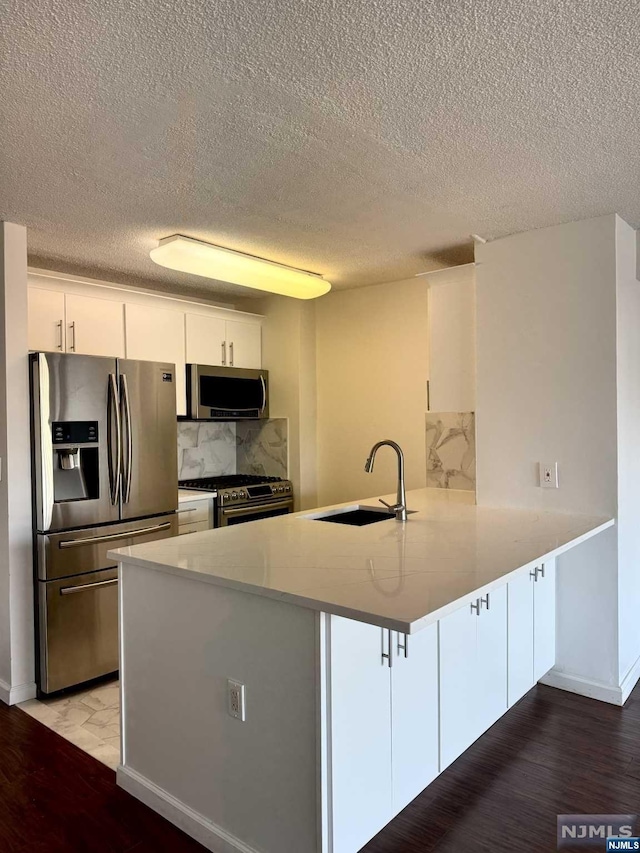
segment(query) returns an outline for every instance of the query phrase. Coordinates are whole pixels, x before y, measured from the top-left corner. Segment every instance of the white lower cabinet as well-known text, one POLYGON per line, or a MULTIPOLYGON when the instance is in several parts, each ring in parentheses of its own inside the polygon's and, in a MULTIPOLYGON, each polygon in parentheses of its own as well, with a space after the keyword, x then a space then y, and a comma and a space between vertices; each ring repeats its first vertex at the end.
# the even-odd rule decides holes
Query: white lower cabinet
POLYGON ((413 635, 409 636, 392 631, 392 643, 395 656, 391 670, 392 724, 392 794, 394 815, 398 813, 435 779, 439 771, 438 712, 438 649, 437 624, 435 623, 413 635))
POLYGON ((388 632, 378 627, 336 616, 330 616, 330 697, 331 781, 333 853, 355 853, 392 818, 391 709, 390 670, 382 658, 383 644, 388 645, 388 632))
POLYGON ((506 585, 491 592, 486 596, 462 607, 439 621, 440 667, 440 771, 447 767, 505 712, 507 705, 507 594, 506 585))
POLYGON ((524 571, 508 582, 458 609, 411 636, 334 615, 328 618, 327 721, 327 821, 332 853, 355 853, 493 724, 555 663, 555 565, 552 561, 532 572, 524 571))
POLYGON ((330 708, 333 853, 355 853, 438 775, 437 628, 435 624, 408 638, 403 634, 332 615, 331 620, 330 708))
POLYGON ((555 665, 555 561, 551 560, 517 577, 508 583, 508 648, 509 656, 508 679, 508 699, 510 707, 516 702, 544 675, 555 665))
POLYGON ((542 564, 538 571, 536 579, 533 584, 534 592, 534 681, 537 682, 541 678, 555 665, 556 655, 556 586, 555 559, 542 564))

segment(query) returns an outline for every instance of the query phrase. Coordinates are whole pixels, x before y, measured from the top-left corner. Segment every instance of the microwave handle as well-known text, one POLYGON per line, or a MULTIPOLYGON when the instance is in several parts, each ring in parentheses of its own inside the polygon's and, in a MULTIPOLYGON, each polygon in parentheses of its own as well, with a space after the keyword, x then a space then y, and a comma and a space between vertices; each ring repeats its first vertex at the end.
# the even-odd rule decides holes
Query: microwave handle
POLYGON ((261 373, 260 378, 262 389, 263 400, 261 410, 261 414, 263 414, 265 410, 267 401, 266 383, 263 375, 261 373))

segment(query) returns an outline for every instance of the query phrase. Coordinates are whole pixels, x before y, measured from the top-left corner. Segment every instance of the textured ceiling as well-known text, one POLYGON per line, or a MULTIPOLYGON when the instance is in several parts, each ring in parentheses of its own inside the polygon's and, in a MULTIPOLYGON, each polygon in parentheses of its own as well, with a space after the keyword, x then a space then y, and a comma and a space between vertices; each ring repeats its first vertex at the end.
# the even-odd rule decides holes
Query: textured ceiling
POLYGON ((637 0, 342 0, 21 0, 0 0, 0 218, 27 224, 32 264, 173 290, 230 297, 248 292, 158 268, 147 255, 159 237, 181 233, 323 273, 339 287, 402 278, 419 271, 469 260, 471 232, 490 238, 546 225, 616 211, 636 227, 640 224, 640 6, 637 0))

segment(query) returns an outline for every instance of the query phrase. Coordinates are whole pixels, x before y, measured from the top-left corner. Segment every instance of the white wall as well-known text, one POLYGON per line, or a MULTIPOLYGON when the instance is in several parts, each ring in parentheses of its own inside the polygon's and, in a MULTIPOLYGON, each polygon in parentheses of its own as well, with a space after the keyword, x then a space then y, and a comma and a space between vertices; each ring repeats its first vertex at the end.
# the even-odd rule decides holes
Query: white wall
POLYGON ((318 416, 318 500, 323 505, 394 491, 397 474, 396 456, 390 451, 382 451, 377 459, 374 474, 366 475, 364 464, 371 446, 379 439, 395 439, 404 449, 407 466, 407 488, 423 488, 426 483, 425 414, 428 367, 427 314, 428 284, 421 277, 405 281, 334 292, 316 301, 318 416))
POLYGON ((293 484, 297 510, 317 507, 316 460, 316 391, 315 316, 313 303, 277 296, 250 302, 250 309, 265 315, 262 344, 263 366, 269 370, 270 417, 288 419, 289 476, 293 484))
MULTIPOLYGON (((478 501, 479 505, 511 506, 612 515, 617 514, 616 277, 615 216, 609 216, 516 235, 477 247, 477 399, 478 501), (560 488, 552 491, 539 488, 537 461, 559 461, 560 488)), ((618 682, 617 626, 617 535, 604 535, 558 559, 558 606, 557 671, 612 686, 618 682)))
POLYGON ((18 702, 35 695, 34 670, 33 568, 32 557, 31 484, 27 322, 27 268, 26 229, 22 226, 4 222, 0 224, 0 452, 1 462, 0 499, 0 699, 6 702, 18 702))
POLYGON ((640 284, 636 278, 636 232, 618 217, 616 223, 617 286, 617 318, 618 474, 619 505, 618 512, 619 563, 618 572, 619 638, 619 677, 623 680, 640 655, 640 620, 638 616, 640 608, 640 506, 640 284))

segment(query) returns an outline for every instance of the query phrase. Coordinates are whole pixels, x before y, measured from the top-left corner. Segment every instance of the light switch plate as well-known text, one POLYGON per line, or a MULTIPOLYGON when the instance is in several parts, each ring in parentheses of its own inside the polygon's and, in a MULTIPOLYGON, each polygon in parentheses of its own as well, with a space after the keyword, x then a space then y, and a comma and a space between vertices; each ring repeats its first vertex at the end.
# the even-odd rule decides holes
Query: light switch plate
POLYGON ((540 487, 545 488, 552 488, 556 489, 559 487, 558 474, 558 462, 540 462, 539 467, 540 487))

